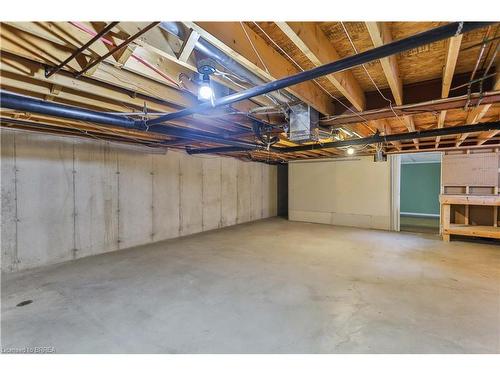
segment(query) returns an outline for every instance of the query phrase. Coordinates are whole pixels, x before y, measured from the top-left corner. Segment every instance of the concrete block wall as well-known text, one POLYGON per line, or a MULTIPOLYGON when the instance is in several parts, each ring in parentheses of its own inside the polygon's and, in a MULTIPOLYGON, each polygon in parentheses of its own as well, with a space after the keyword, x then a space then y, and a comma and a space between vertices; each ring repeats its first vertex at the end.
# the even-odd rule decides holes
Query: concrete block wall
POLYGON ((16 271, 131 247, 269 217, 276 215, 276 167, 260 163, 244 162, 231 158, 208 156, 190 156, 183 152, 169 151, 165 154, 152 154, 129 147, 96 140, 86 140, 2 129, 1 145, 2 249, 1 267, 3 271, 16 271))

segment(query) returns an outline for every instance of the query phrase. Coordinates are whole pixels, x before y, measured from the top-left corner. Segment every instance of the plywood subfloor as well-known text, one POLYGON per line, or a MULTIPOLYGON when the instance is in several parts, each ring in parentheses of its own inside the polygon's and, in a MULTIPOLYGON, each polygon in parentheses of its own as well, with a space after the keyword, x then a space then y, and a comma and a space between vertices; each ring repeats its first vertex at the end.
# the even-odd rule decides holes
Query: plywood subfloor
POLYGON ((500 248, 492 245, 457 242, 446 243, 432 235, 378 231, 269 219, 210 232, 87 258, 59 265, 2 276, 2 348, 53 346, 57 352, 176 353, 500 353, 500 328, 498 324, 500 299, 500 248), (33 303, 20 307, 15 304, 32 298, 33 303))

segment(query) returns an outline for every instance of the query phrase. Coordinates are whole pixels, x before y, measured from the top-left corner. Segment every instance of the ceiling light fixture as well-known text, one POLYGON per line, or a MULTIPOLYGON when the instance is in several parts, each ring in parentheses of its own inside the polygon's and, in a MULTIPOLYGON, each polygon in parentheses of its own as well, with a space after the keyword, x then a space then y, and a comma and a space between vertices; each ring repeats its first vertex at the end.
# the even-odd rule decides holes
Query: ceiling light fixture
POLYGON ((197 64, 198 72, 202 77, 200 85, 198 89, 198 99, 202 101, 208 101, 214 99, 214 92, 211 85, 210 76, 211 74, 215 73, 216 70, 214 61, 210 59, 201 59, 197 64))
POLYGON ((203 79, 199 87, 198 92, 198 99, 203 101, 207 101, 212 99, 213 95, 213 91, 210 85, 210 79, 208 74, 203 74, 203 79))
POLYGON ((353 155, 355 151, 354 148, 350 147, 347 149, 347 154, 349 155, 353 155))

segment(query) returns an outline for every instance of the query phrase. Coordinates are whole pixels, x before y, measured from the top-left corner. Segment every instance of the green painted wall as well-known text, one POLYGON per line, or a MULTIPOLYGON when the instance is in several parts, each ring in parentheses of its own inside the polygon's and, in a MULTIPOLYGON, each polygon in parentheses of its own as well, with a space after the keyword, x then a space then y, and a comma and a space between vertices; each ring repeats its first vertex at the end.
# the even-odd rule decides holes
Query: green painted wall
POLYGON ((405 212, 433 214, 439 214, 440 173, 441 163, 420 163, 418 164, 401 164, 400 211, 405 212))

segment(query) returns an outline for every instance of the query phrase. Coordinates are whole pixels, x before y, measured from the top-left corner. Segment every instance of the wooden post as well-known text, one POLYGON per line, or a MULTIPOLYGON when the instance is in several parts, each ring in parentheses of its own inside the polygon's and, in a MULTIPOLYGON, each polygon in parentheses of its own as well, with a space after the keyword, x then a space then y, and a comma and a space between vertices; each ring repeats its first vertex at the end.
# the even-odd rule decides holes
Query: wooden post
POLYGON ((451 210, 451 205, 449 204, 444 204, 442 205, 443 211, 442 223, 443 227, 443 240, 447 242, 451 241, 450 240, 450 235, 445 232, 450 228, 451 210))
MULTIPOLYGON (((494 227, 498 227, 498 206, 494 206, 493 209, 493 225, 494 227)), ((499 191, 499 187, 497 185, 494 189, 494 192, 495 196, 498 196, 499 191)), ((495 149, 495 152, 498 153, 498 149, 495 149)))
MULTIPOLYGON (((469 205, 465 205, 465 212, 464 223, 465 225, 469 225, 469 205)), ((469 195, 470 193, 470 187, 468 186, 466 186, 466 192, 465 190, 466 195, 469 195)), ((469 151, 468 149, 467 151, 469 151)))

